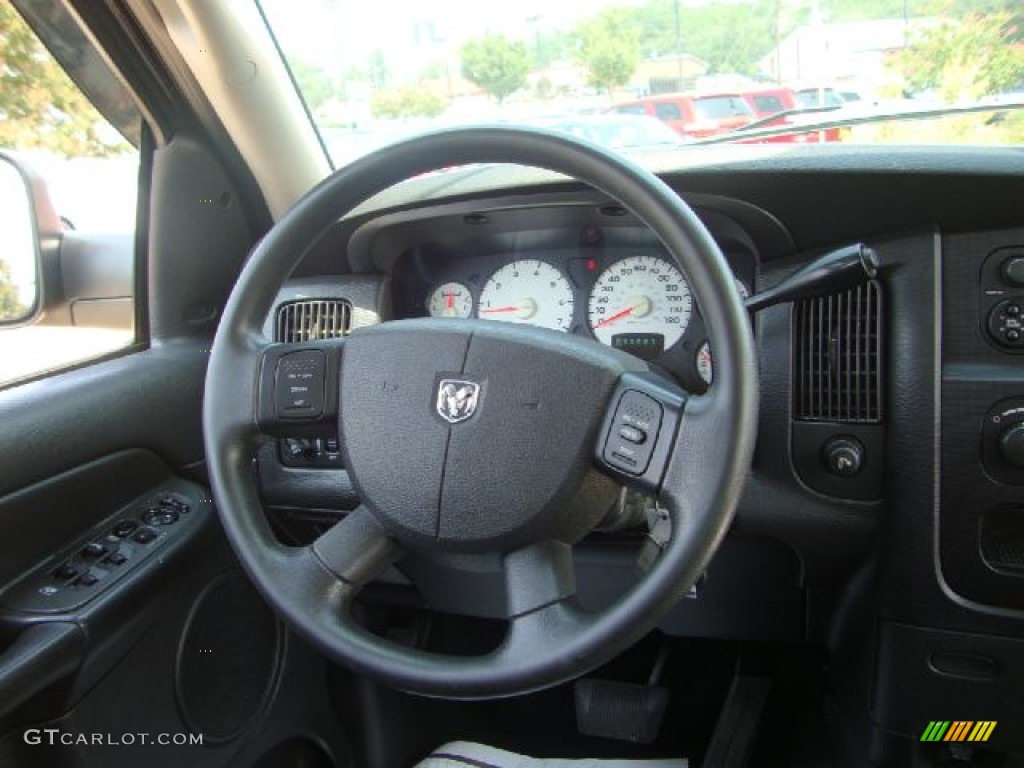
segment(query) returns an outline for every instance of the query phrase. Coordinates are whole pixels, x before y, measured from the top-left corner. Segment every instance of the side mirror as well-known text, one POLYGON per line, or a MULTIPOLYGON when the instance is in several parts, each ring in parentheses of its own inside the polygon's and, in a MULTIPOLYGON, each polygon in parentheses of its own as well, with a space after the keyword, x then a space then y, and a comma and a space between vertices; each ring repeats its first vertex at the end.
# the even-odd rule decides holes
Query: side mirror
POLYGON ((23 325, 34 320, 41 309, 41 263, 39 239, 39 222, 36 211, 33 177, 11 156, 0 152, 0 209, 3 213, 3 223, 0 227, 0 326, 23 325))

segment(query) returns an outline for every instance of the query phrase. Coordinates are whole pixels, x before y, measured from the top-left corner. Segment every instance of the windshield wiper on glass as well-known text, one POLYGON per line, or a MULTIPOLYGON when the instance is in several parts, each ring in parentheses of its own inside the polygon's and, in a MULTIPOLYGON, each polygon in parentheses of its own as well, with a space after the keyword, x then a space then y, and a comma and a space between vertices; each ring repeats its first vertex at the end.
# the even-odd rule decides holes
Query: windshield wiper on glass
MULTIPOLYGON (((832 129, 885 122, 908 121, 957 115, 990 112, 1010 112, 1024 109, 1024 99, 1003 102, 983 101, 967 104, 917 108, 913 107, 848 114, 842 117, 796 124, 752 128, 748 126, 730 132, 693 141, 687 146, 711 145, 797 134, 810 133, 832 129)), ((772 116, 770 120, 778 119, 778 114, 772 116)))
POLYGON ((797 107, 783 110, 761 118, 738 129, 734 129, 731 133, 735 133, 738 131, 749 131, 768 126, 780 119, 787 118, 791 116, 807 114, 818 114, 824 112, 833 112, 841 108, 841 105, 821 105, 823 106, 803 107, 797 107))

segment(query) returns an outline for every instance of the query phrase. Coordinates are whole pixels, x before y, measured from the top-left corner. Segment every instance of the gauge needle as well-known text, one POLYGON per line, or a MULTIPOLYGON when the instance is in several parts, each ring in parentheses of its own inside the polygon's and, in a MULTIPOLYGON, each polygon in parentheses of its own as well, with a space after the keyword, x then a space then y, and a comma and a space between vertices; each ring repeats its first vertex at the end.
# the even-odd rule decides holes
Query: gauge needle
POLYGON ((650 299, 645 296, 637 296, 628 307, 598 322, 594 327, 595 330, 615 322, 630 315, 637 317, 643 317, 650 313, 652 308, 652 303, 650 299))
POLYGON ((595 329, 600 328, 615 322, 633 313, 636 307, 631 306, 613 315, 603 319, 594 326, 595 329))
POLYGON ((510 313, 516 313, 516 318, 524 320, 531 318, 537 311, 537 303, 531 298, 526 298, 513 305, 491 308, 483 308, 479 310, 479 314, 510 313))
POLYGON ((451 292, 444 294, 446 298, 446 307, 449 309, 453 308, 454 292, 451 292))

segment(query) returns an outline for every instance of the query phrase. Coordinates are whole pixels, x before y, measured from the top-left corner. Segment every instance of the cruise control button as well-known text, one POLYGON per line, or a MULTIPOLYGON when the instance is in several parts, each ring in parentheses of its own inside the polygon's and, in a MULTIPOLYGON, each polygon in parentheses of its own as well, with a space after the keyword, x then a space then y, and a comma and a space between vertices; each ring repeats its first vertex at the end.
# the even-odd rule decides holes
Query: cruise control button
POLYGON ((605 446, 603 450, 603 460, 616 469, 632 475, 642 475, 650 464, 663 416, 663 409, 660 403, 652 397, 638 390, 628 389, 621 396, 616 406, 605 446))
POLYGON ((128 558, 124 554, 120 552, 114 552, 107 558, 106 562, 116 566, 122 565, 126 562, 128 558))
POLYGON ((275 403, 277 415, 282 418, 315 418, 323 412, 326 375, 326 358, 323 352, 316 350, 305 350, 284 355, 278 363, 275 379, 275 403))
POLYGON ((619 436, 630 443, 640 444, 644 443, 646 439, 646 433, 639 429, 628 425, 626 426, 622 426, 619 431, 619 436))
POLYGON ((612 454, 613 458, 622 464, 624 464, 631 468, 636 467, 637 463, 636 459, 617 451, 612 454))

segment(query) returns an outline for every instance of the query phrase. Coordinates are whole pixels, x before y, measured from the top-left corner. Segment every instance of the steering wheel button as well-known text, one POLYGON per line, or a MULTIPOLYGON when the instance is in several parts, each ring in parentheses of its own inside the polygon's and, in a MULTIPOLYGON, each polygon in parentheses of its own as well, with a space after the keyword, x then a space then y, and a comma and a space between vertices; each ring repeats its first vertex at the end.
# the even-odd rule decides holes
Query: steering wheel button
POLYGON ((323 352, 318 350, 305 350, 287 354, 278 361, 275 380, 275 404, 278 416, 284 418, 311 418, 319 416, 323 412, 326 365, 326 360, 323 352))
POLYGON ((646 433, 642 430, 632 426, 624 425, 619 430, 619 436, 626 441, 637 444, 643 444, 646 440, 646 433))

